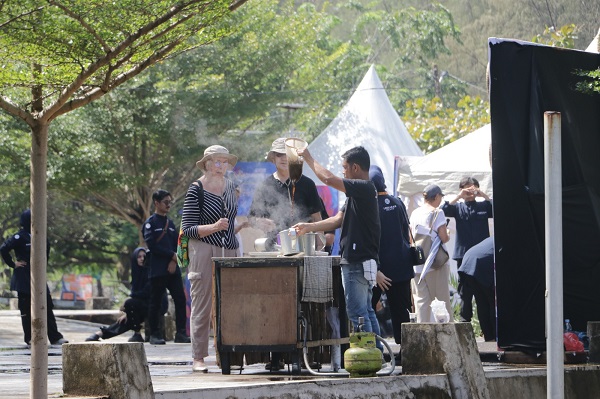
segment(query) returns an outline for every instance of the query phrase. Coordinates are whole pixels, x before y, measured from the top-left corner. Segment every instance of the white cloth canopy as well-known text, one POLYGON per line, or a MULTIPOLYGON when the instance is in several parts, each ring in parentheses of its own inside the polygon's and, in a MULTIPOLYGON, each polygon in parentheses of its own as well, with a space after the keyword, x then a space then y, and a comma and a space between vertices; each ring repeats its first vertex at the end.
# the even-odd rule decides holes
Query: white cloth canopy
POLYGON ((447 196, 450 192, 457 195, 459 182, 463 177, 468 176, 474 177, 479 181, 481 190, 491 196, 492 188, 490 157, 491 128, 489 124, 423 157, 417 158, 404 157, 400 159, 398 193, 407 197, 420 196, 427 185, 436 183, 447 196))
MULTIPOLYGON (((369 152, 372 165, 378 165, 382 170, 389 192, 393 192, 394 172, 394 158, 399 155, 416 156, 424 155, 408 132, 404 124, 390 102, 383 86, 373 66, 371 66, 352 96, 337 116, 322 133, 309 144, 308 148, 314 159, 337 176, 342 176, 342 162, 341 155, 347 150, 356 146, 362 146, 369 152)), ((323 185, 309 167, 304 167, 303 172, 306 176, 314 180, 317 185, 323 185)))

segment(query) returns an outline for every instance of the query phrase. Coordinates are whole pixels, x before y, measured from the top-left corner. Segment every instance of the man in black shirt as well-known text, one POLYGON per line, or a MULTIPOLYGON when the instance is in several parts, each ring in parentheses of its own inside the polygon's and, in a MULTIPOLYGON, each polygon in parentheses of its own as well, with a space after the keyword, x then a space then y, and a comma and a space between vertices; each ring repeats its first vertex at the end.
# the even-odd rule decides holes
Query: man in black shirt
MULTIPOLYGON (((322 203, 314 182, 303 174, 295 181, 291 181, 285 146, 285 138, 279 138, 272 142, 271 150, 267 154, 267 160, 274 163, 277 170, 271 175, 259 186, 254 195, 249 215, 251 225, 264 231, 269 239, 266 246, 268 251, 273 251, 278 232, 289 228, 297 222, 321 220, 322 203)), ((279 353, 273 353, 271 363, 266 367, 273 370, 283 367, 280 363, 280 357, 279 353)))
POLYGON ((343 178, 338 177, 314 160, 307 149, 298 152, 305 162, 325 184, 345 193, 347 197, 346 202, 338 214, 325 220, 311 223, 299 223, 294 226, 299 234, 317 231, 329 231, 341 227, 340 243, 342 274, 347 313, 354 327, 358 328, 358 317, 364 317, 365 323, 363 327, 364 331, 380 333, 376 316, 371 304, 372 292, 376 279, 380 234, 380 224, 376 188, 369 178, 370 156, 363 147, 355 147, 342 154, 343 178))

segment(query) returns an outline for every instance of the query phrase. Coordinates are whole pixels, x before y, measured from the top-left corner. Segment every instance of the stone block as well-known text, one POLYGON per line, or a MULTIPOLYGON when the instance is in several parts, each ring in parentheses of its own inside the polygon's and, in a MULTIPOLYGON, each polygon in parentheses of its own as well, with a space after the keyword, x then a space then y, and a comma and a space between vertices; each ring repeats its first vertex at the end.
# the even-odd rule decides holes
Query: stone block
POLYGON ((104 309, 110 309, 112 306, 112 302, 110 298, 106 297, 94 297, 90 298, 85 299, 85 310, 104 309))
POLYGON ((63 357, 63 390, 66 395, 75 396, 105 396, 114 399, 151 399, 155 398, 144 347, 142 343, 116 343, 93 342, 85 343, 63 344, 62 349, 63 357))
POLYGON ((10 298, 9 304, 10 308, 10 310, 19 310, 18 307, 18 298, 10 298))
POLYGON ((587 335, 589 339, 589 363, 600 363, 600 321, 588 321, 587 326, 587 335))
POLYGON ((490 398, 486 380, 480 358, 471 323, 403 323, 402 328, 402 341, 401 354, 403 375, 446 374, 451 388, 453 398, 462 398, 485 399, 490 398))

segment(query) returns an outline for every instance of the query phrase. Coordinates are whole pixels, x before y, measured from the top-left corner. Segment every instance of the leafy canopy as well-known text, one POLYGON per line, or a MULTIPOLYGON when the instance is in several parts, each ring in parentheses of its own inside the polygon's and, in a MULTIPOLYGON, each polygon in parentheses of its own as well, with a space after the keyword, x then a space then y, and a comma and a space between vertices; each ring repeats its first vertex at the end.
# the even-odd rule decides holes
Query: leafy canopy
MULTIPOLYGON (((33 111, 39 114, 47 114, 47 121, 90 102, 135 76, 154 63, 192 47, 212 42, 227 33, 224 26, 215 27, 215 23, 230 13, 230 0, 193 0, 182 2, 147 0, 123 0, 112 2, 100 0, 7 0, 0 5, 0 107, 24 119, 32 126, 34 122, 26 117, 26 113, 33 111)), ((35 115, 34 120, 43 116, 35 115)))

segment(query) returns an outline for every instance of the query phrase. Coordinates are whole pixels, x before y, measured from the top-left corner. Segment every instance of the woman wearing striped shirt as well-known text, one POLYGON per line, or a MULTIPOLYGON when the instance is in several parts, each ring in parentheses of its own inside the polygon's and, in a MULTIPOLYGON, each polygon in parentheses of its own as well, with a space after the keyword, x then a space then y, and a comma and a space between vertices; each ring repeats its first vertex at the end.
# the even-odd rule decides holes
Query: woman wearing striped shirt
POLYGON ((224 177, 229 167, 233 167, 237 161, 237 157, 229 153, 225 147, 214 145, 204 150, 204 157, 196 163, 204 173, 200 179, 189 186, 185 199, 182 218, 182 233, 189 238, 188 246, 189 262, 188 275, 191 285, 191 311, 190 322, 193 358, 193 371, 208 372, 204 360, 208 353, 210 318, 212 303, 212 257, 236 257, 238 245, 234 232, 234 221, 237 214, 237 200, 234 183, 224 177))

